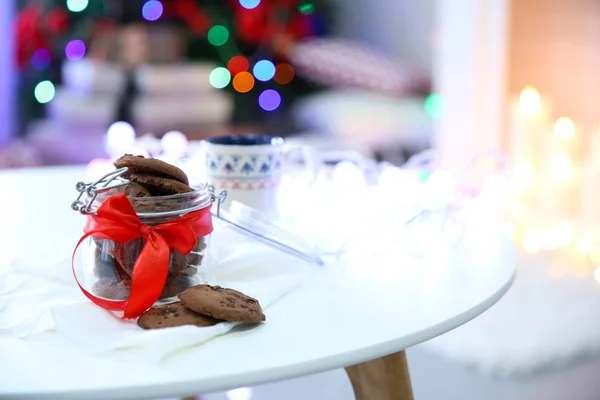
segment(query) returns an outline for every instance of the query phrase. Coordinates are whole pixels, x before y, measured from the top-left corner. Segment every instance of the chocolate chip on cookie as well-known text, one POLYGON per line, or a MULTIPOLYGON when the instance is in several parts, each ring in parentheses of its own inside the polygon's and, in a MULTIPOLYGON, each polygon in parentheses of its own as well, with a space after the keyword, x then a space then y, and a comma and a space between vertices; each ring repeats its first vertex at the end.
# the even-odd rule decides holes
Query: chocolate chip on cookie
POLYGON ((193 311, 222 320, 241 322, 257 322, 264 321, 266 318, 258 301, 255 299, 235 290, 231 289, 223 288, 219 286, 201 285, 196 285, 185 290, 178 295, 183 305, 193 311))
POLYGON ((130 170, 124 175, 127 177, 132 173, 142 173, 161 176, 181 182, 187 186, 189 182, 187 175, 180 169, 175 166, 154 158, 146 158, 142 156, 135 156, 130 154, 126 154, 113 162, 116 168, 121 168, 126 167, 130 170))
POLYGON ((145 173, 132 173, 128 175, 130 180, 141 185, 145 188, 154 196, 162 196, 187 193, 194 190, 186 184, 176 180, 145 173))
POLYGON ((205 315, 201 315, 190 310, 183 306, 180 302, 177 302, 157 307, 153 307, 141 315, 137 322, 140 327, 146 329, 156 329, 189 325, 204 327, 216 325, 220 321, 205 315))

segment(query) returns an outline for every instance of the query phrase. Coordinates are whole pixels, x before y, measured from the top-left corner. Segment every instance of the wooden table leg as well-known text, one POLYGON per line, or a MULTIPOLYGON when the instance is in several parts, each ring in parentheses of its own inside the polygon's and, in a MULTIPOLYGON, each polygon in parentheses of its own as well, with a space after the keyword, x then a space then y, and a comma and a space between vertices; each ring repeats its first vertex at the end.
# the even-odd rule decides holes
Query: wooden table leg
POLYGON ((347 367, 345 369, 353 387, 356 400, 413 400, 413 395, 405 352, 402 351, 397 353, 359 364, 347 367))

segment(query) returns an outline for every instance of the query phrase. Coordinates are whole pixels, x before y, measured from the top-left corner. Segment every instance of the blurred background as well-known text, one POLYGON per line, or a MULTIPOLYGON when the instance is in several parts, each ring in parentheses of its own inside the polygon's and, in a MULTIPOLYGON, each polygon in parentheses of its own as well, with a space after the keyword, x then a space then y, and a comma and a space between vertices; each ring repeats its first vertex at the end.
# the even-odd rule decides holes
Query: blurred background
MULTIPOLYGON (((431 71, 431 30, 433 9, 431 0, 418 5, 394 4, 394 14, 403 15, 400 31, 392 26, 388 3, 379 0, 368 6, 335 0, 229 0, 225 1, 193 0, 130 0, 19 0, 4 2, 0 13, 7 22, 2 29, 10 46, 3 49, 2 103, 11 105, 3 110, 2 141, 12 155, 14 148, 27 155, 4 165, 86 163, 96 158, 106 156, 104 137, 113 122, 123 121, 133 126, 138 137, 148 133, 159 138, 169 131, 181 131, 191 140, 217 134, 258 131, 285 136, 312 133, 320 136, 349 134, 368 137, 366 130, 379 130, 378 135, 404 135, 421 147, 426 146, 431 133, 431 113, 423 104, 430 93, 431 71), (378 118, 367 108, 358 127, 344 119, 370 100, 378 101, 378 118), (348 96, 341 94, 345 89, 356 89, 348 96)), ((394 150, 402 155, 401 140, 394 150)))
MULTIPOLYGON (((491 150, 505 155, 510 196, 504 215, 504 230, 517 243, 521 256, 519 277, 506 297, 480 319, 408 352, 417 398, 506 399, 599 399, 600 345, 600 161, 600 116, 597 108, 600 79, 600 0, 369 0, 1 0, 0 9, 0 169, 94 163, 131 149, 145 150, 156 145, 166 151, 217 134, 263 132, 295 139, 323 150, 344 150, 400 166, 412 155, 431 148, 436 152, 436 168, 458 174, 471 161, 491 150)), ((343 378, 328 375, 312 382, 336 382, 343 378)))

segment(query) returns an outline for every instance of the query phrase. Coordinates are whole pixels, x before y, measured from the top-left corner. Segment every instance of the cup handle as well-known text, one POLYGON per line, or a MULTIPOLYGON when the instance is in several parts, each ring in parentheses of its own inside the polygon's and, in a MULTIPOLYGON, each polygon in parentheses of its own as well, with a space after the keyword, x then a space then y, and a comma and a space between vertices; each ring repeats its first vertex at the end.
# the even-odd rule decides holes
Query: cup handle
POLYGON ((317 151, 310 146, 302 144, 288 144, 284 149, 285 164, 287 165, 286 169, 291 169, 290 172, 294 174, 300 172, 305 173, 307 171, 311 178, 308 181, 309 185, 313 183, 317 178, 321 161, 317 151), (290 165, 294 166, 300 163, 304 165, 301 167, 289 167, 290 165))

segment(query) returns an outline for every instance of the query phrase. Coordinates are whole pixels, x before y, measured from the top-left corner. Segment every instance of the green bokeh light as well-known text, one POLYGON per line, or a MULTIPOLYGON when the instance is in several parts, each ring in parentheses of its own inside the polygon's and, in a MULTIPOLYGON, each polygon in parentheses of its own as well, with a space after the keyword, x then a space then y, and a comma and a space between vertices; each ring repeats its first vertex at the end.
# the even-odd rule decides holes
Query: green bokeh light
POLYGON ((426 170, 420 170, 418 173, 418 178, 417 178, 419 183, 426 183, 428 180, 430 176, 430 172, 426 170))
POLYGON ((89 3, 89 0, 67 0, 66 3, 67 8, 72 12, 80 12, 86 9, 89 3))
POLYGON ((231 75, 228 69, 223 67, 218 67, 213 69, 209 75, 209 82, 214 88, 220 89, 224 88, 228 85, 231 80, 231 75))
POLYGON ((34 95, 36 99, 39 103, 44 104, 50 102, 54 97, 56 92, 54 86, 51 81, 46 80, 41 82, 37 84, 34 91, 34 95))
POLYGON ((315 9, 314 4, 310 3, 305 3, 299 6, 298 5, 298 10, 300 13, 308 15, 314 13, 315 9))
POLYGON ((445 110, 444 107, 444 103, 442 98, 439 94, 433 93, 426 98, 424 105, 425 110, 428 115, 433 119, 437 119, 443 116, 445 110))
POLYGON ((215 46, 220 46, 224 45, 227 41, 229 37, 229 32, 226 27, 220 25, 216 25, 211 28, 208 32, 207 36, 209 43, 215 46))

